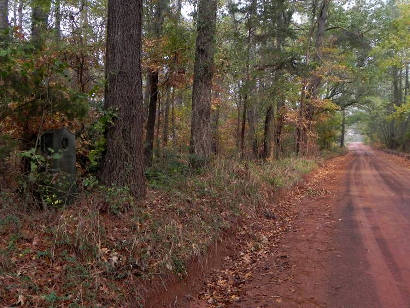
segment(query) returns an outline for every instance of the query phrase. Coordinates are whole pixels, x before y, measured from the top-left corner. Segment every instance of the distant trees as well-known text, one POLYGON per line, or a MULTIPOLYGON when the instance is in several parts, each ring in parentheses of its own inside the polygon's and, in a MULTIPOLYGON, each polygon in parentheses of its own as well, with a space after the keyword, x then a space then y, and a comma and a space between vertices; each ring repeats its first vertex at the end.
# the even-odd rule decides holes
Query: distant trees
POLYGON ((360 127, 370 140, 398 149, 410 149, 408 23, 410 11, 408 4, 397 4, 391 1, 376 4, 355 0, 349 8, 336 1, 326 0, 291 1, 287 0, 267 1, 259 0, 193 1, 192 12, 187 12, 187 1, 177 0, 135 1, 127 2, 96 0, 0 0, 0 124, 0 133, 12 136, 22 152, 38 148, 38 137, 46 130, 67 126, 79 136, 78 159, 84 174, 99 174, 104 184, 128 186, 136 196, 144 195, 143 166, 150 172, 159 165, 174 157, 200 165, 210 160, 213 154, 245 160, 278 159, 292 155, 313 155, 321 150, 345 145, 344 135, 354 119, 360 119, 360 127), (141 100, 141 83, 144 90, 144 106, 141 100), (140 17, 142 5, 145 18, 143 24, 140 17), (141 42, 141 23, 144 36, 141 42))
POLYGON ((125 2, 118 0, 109 0, 108 7, 106 64, 106 76, 105 109, 115 111, 115 117, 112 125, 108 127, 106 135, 107 137, 106 152, 103 162, 101 176, 104 183, 110 185, 127 186, 136 197, 141 197, 145 195, 144 165, 143 152, 143 109, 141 63, 142 8, 142 0, 132 0, 125 2))

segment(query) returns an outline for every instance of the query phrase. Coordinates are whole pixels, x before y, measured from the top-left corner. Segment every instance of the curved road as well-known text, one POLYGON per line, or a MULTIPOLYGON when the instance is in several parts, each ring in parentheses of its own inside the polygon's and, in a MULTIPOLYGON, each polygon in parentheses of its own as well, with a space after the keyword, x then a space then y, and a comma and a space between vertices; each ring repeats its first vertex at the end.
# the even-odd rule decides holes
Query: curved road
POLYGON ((368 147, 360 143, 350 144, 350 150, 353 156, 348 172, 347 178, 346 193, 341 203, 343 223, 337 232, 337 243, 341 255, 332 270, 329 298, 330 307, 382 307, 395 308, 410 307, 410 175, 409 170, 387 160, 368 147))

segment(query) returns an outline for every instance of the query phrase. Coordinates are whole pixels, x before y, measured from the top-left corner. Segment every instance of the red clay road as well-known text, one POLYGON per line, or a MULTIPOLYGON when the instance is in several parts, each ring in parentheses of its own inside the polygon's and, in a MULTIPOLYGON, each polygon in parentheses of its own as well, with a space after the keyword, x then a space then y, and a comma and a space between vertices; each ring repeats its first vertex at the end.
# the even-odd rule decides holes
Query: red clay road
POLYGON ((338 261, 330 264, 333 272, 331 273, 329 299, 330 307, 377 307, 396 308, 410 307, 410 174, 409 170, 391 162, 361 143, 355 143, 350 146, 353 158, 348 169, 346 191, 345 195, 339 205, 342 211, 342 223, 336 233, 336 238, 339 254, 335 257, 338 261))
POLYGON ((291 308, 295 307, 364 308, 410 308, 410 169, 402 165, 404 161, 372 149, 360 143, 350 144, 350 152, 343 162, 334 164, 334 172, 329 174, 323 186, 330 194, 321 198, 308 198, 301 203, 299 222, 295 230, 284 239, 281 246, 281 254, 287 255, 288 270, 267 272, 265 268, 277 266, 278 260, 274 255, 261 263, 254 273, 254 280, 245 285, 239 302, 228 306, 245 308, 280 307, 291 308))
MULTIPOLYGON (((189 297, 194 299, 187 305, 170 305, 169 307, 194 307, 267 308, 273 307, 296 308, 302 307, 339 308, 410 308, 410 165, 408 161, 372 149, 360 143, 350 144, 350 153, 344 157, 339 157, 329 161, 318 175, 320 179, 314 190, 326 193, 306 197, 296 204, 298 216, 293 229, 280 240, 280 246, 269 246, 267 256, 255 261, 250 269, 252 278, 240 287, 239 299, 235 302, 214 304, 210 301, 196 300, 201 297, 194 293, 189 297)), ((226 268, 236 268, 227 263, 226 268)), ((215 277, 220 277, 217 271, 215 277)))

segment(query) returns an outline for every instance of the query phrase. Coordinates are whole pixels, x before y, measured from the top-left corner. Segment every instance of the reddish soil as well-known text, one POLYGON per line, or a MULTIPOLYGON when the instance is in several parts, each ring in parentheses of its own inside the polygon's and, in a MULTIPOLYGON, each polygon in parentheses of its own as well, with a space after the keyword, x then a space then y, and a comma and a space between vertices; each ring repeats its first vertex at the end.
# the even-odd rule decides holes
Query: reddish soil
POLYGON ((205 275, 197 276, 196 288, 187 288, 183 300, 174 299, 173 305, 162 305, 177 307, 350 307, 385 307, 392 308, 410 307, 410 238, 406 235, 410 234, 410 171, 408 161, 372 149, 360 143, 350 145, 350 154, 332 160, 311 176, 306 185, 287 195, 282 202, 291 203, 298 214, 290 217, 287 228, 282 222, 278 231, 274 221, 256 217, 242 233, 249 236, 244 240, 238 239, 220 267, 205 275), (251 238, 263 240, 250 242, 251 238), (255 242, 261 245, 255 250, 255 242))
MULTIPOLYGON (((297 214, 289 216, 286 224, 262 216, 256 217, 240 230, 246 239, 238 239, 218 268, 206 274, 204 272, 194 278, 198 281, 194 287, 185 289, 185 296, 160 307, 322 307, 373 307, 384 307, 393 308, 410 307, 410 238, 406 235, 410 234, 410 171, 408 161, 377 151, 358 143, 351 145, 349 154, 330 161, 311 176, 306 185, 297 188, 284 197, 281 203, 291 204, 297 214)), ((278 210, 277 204, 271 210, 278 210)))
POLYGON ((330 177, 340 177, 338 173, 333 171, 337 168, 344 171, 348 157, 339 157, 328 162, 295 187, 275 194, 270 206, 259 210, 257 215, 244 219, 234 228, 235 234, 229 235, 224 239, 230 244, 218 245, 222 248, 217 253, 214 248, 209 256, 189 265, 188 278, 182 281, 166 281, 166 288, 158 287, 157 292, 153 292, 146 303, 146 307, 223 307, 247 298, 244 289, 260 274, 256 271, 261 267, 260 276, 265 276, 267 270, 285 274, 289 272, 289 260, 282 243, 288 241, 284 237, 295 232, 294 221, 302 220, 304 211, 301 200, 325 198, 331 193, 324 188, 323 181, 328 185, 330 177), (271 259, 275 259, 274 264, 266 265, 272 263, 271 259))

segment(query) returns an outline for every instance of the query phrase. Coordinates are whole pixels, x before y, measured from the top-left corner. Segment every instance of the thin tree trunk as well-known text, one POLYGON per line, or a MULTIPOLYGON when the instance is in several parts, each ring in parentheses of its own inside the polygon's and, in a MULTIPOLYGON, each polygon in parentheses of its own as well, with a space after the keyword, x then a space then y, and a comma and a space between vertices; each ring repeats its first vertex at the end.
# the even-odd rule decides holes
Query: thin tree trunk
MULTIPOLYGON (((211 145, 212 149, 212 153, 216 155, 219 153, 219 128, 220 110, 221 106, 220 106, 219 102, 218 102, 214 110, 211 111, 211 121, 212 139, 212 143, 211 145)), ((220 93, 216 91, 214 95, 216 101, 219 97, 220 93)), ((221 81, 217 81, 219 82, 220 85, 221 81)))
POLYGON ((394 65, 392 70, 393 78, 393 103, 396 105, 400 105, 401 98, 400 88, 399 82, 400 84, 399 73, 399 69, 395 66, 394 65))
POLYGON ((398 77, 399 79, 399 104, 401 105, 403 102, 404 89, 403 82, 403 70, 401 66, 400 65, 398 77))
POLYGON ((248 34, 247 39, 247 50, 245 67, 246 75, 245 88, 243 117, 242 121, 241 142, 241 154, 244 159, 246 152, 245 146, 246 130, 246 120, 248 120, 249 128, 249 142, 251 146, 251 151, 252 155, 255 155, 255 144, 254 140, 255 132, 254 113, 253 106, 250 106, 249 100, 251 88, 250 64, 253 38, 253 25, 254 19, 256 12, 256 0, 252 0, 251 4, 249 8, 247 24, 247 30, 248 34))
POLYGON ((140 198, 144 196, 146 190, 144 176, 143 151, 143 103, 142 92, 141 59, 142 13, 142 0, 131 0, 126 2, 118 0, 108 0, 107 42, 106 63, 106 76, 105 109, 113 108, 117 109, 117 115, 112 126, 107 129, 106 136, 107 140, 106 151, 102 166, 101 179, 104 184, 128 187, 135 197, 140 198))
POLYGON ((144 93, 143 97, 144 101, 144 114, 145 122, 147 121, 149 108, 150 102, 150 74, 148 71, 146 74, 146 81, 144 93))
POLYGON ((282 132, 284 121, 284 104, 283 102, 279 102, 277 106, 277 116, 275 126, 275 134, 274 132, 275 138, 274 136, 275 142, 275 159, 279 159, 282 152, 283 152, 281 139, 282 137, 282 132))
POLYGON ((258 158, 258 142, 256 132, 256 111, 255 104, 251 104, 253 105, 248 106, 248 124, 249 128, 248 133, 247 140, 250 151, 249 156, 249 158, 254 159, 258 158))
POLYGON ((146 130, 146 137, 144 153, 145 153, 145 162, 147 166, 151 166, 153 157, 153 150, 155 129, 156 115, 157 111, 158 91, 158 83, 159 75, 157 71, 150 71, 149 74, 150 96, 150 99, 148 115, 146 130))
POLYGON ((24 4, 24 0, 19 0, 18 9, 18 26, 20 29, 21 32, 23 29, 23 12, 24 4))
POLYGON ((156 150, 157 156, 160 156, 160 135, 161 117, 162 112, 161 107, 161 102, 162 98, 160 92, 158 95, 158 106, 157 111, 156 130, 156 134, 155 138, 156 144, 156 150))
POLYGON ((266 160, 270 158, 271 156, 272 144, 271 139, 272 141, 272 133, 273 113, 274 113, 272 104, 268 106, 266 113, 264 129, 264 147, 262 157, 266 160))
POLYGON ((13 27, 16 27, 17 25, 17 13, 18 1, 14 1, 13 6, 13 27))
POLYGON ((55 3, 55 31, 56 39, 59 40, 61 39, 61 0, 56 0, 55 3))
POLYGON ((175 87, 173 93, 172 91, 171 106, 171 132, 172 140, 175 144, 176 137, 175 116, 175 94, 176 90, 175 87))
MULTIPOLYGON (((315 108, 311 101, 318 97, 319 88, 323 78, 318 74, 313 74, 309 81, 306 80, 303 84, 300 106, 300 114, 299 124, 297 128, 297 144, 296 146, 297 154, 305 155, 309 153, 309 132, 311 131, 313 118, 315 113, 315 108)), ((322 63, 323 50, 322 52, 325 31, 328 19, 328 9, 331 0, 323 0, 318 11, 317 22, 317 29, 315 37, 315 53, 314 57, 317 63, 322 63)), ((306 61, 309 61, 309 51, 311 38, 308 43, 306 61)), ((315 26, 312 22, 311 32, 308 38, 312 37, 315 26)), ((316 15, 316 1, 313 2, 313 11, 316 15)))
POLYGON ((242 118, 241 127, 241 134, 240 138, 241 142, 241 157, 244 158, 245 158, 245 135, 246 127, 247 109, 246 99, 245 97, 243 104, 242 118))
MULTIPOLYGON (((150 93, 150 99, 148 111, 148 116, 146 130, 146 135, 144 151, 145 159, 145 164, 148 166, 152 166, 155 129, 155 123, 157 108, 158 93, 159 71, 158 69, 150 69, 148 75, 149 75, 150 93)), ((159 40, 161 36, 164 18, 163 14, 164 6, 164 0, 158 0, 156 4, 155 14, 154 19, 154 37, 159 40)))
POLYGON ((211 147, 212 133, 210 127, 211 101, 211 96, 215 47, 216 18, 217 4, 217 0, 200 0, 198 12, 196 50, 194 70, 194 78, 192 98, 192 114, 191 127, 190 150, 191 154, 195 154, 199 158, 196 162, 204 163, 210 158, 211 152, 211 147))
POLYGON ((346 113, 344 108, 342 111, 342 118, 341 133, 340 146, 342 149, 345 145, 345 138, 346 122, 346 113))
POLYGON ((238 151, 239 153, 241 149, 240 145, 241 147, 241 96, 238 91, 237 109, 236 132, 236 143, 238 151))
POLYGON ((167 95, 166 100, 164 106, 164 122, 163 127, 162 144, 164 148, 166 147, 168 143, 169 133, 169 118, 170 102, 173 90, 168 87, 167 91, 167 95))
POLYGON ((406 64, 405 73, 405 96, 406 98, 408 94, 409 96, 409 64, 406 64))
POLYGON ((220 106, 219 104, 213 112, 212 111, 211 117, 212 121, 211 122, 211 127, 213 135, 212 138, 212 153, 216 155, 219 154, 219 148, 220 150, 219 141, 219 126, 220 110, 220 106))

